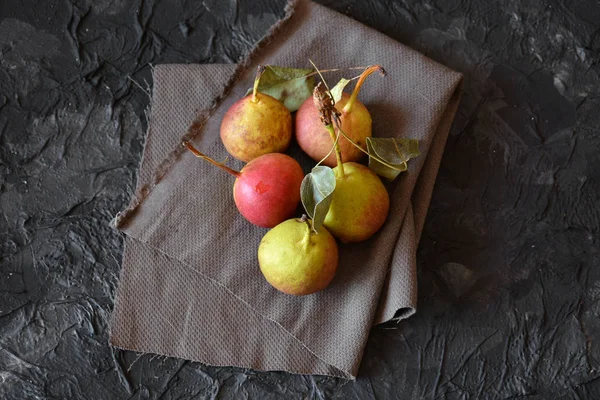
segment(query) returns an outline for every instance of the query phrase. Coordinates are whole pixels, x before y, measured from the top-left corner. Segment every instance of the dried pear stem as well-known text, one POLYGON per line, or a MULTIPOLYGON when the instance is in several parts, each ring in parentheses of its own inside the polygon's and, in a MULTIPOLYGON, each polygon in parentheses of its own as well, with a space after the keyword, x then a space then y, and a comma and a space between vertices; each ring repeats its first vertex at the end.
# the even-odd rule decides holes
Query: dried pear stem
POLYGON ((323 73, 335 72, 347 70, 363 70, 369 67, 362 66, 358 66, 356 67, 337 68, 320 70, 312 72, 307 75, 296 79, 306 78, 309 77, 322 74, 323 73))
POLYGON ((385 70, 379 65, 376 65, 369 67, 361 74, 357 83, 348 101, 341 112, 345 113, 349 113, 352 109, 354 105, 363 83, 368 76, 377 71, 379 71, 384 77, 386 74, 385 70))
POLYGON ((223 164, 218 162, 202 153, 198 150, 189 142, 186 141, 181 144, 185 147, 197 157, 203 159, 216 166, 236 177, 240 176, 240 172, 232 169, 223 164))
POLYGON ((356 143, 343 131, 339 125, 337 125, 337 129, 341 134, 343 136, 353 145, 358 149, 371 158, 384 165, 390 168, 395 170, 399 170, 398 168, 388 163, 384 160, 374 154, 372 154, 365 150, 359 145, 356 143))
POLYGON ((333 100, 329 92, 320 81, 313 91, 313 101, 320 115, 320 119, 331 136, 335 150, 338 169, 335 171, 338 178, 343 178, 345 175, 341 151, 333 125, 333 120, 339 117, 339 111, 335 109, 333 100))

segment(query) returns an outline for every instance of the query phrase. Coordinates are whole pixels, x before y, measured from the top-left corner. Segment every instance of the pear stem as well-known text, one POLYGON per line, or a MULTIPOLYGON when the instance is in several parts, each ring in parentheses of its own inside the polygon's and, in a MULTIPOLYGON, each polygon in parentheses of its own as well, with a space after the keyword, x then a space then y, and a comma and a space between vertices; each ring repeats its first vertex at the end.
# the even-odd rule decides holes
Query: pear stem
POLYGON ((190 143, 187 141, 185 141, 181 144, 197 157, 203 159, 216 166, 220 168, 230 174, 236 178, 240 176, 240 172, 232 169, 223 164, 218 162, 202 153, 198 150, 190 143))
MULTIPOLYGON (((343 178, 345 177, 341 152, 337 136, 333 125, 337 120, 339 112, 335 108, 333 98, 328 88, 325 90, 327 84, 318 83, 313 92, 313 102, 319 113, 319 116, 321 121, 329 133, 333 143, 333 148, 335 149, 338 168, 335 173, 337 178, 343 178)), ((327 156, 331 153, 331 149, 327 156)))
POLYGON ((303 214, 301 218, 298 222, 303 222, 307 224, 308 228, 307 232, 304 237, 303 237, 301 242, 304 249, 307 249, 310 244, 310 238, 313 234, 313 230, 312 221, 307 218, 309 217, 305 214, 303 214))
POLYGON ((363 70, 369 67, 362 66, 358 66, 356 67, 339 68, 327 69, 312 72, 302 78, 310 77, 319 74, 319 72, 322 73, 336 72, 346 70, 363 70))
POLYGON ((343 113, 347 113, 351 112, 361 88, 366 78, 373 73, 379 70, 384 77, 386 74, 385 70, 379 65, 373 65, 375 66, 368 67, 360 76, 350 97, 348 101, 344 107, 342 111, 343 113))
POLYGON ((265 66, 259 65, 257 69, 256 77, 255 78, 253 87, 252 98, 251 102, 255 103, 258 101, 257 96, 256 98, 258 91, 258 87, 260 80, 261 77, 265 70, 265 66))
POLYGON ((345 176, 341 151, 337 137, 332 124, 326 125, 326 127, 333 141, 335 149, 336 158, 338 169, 335 171, 338 178, 344 178, 345 176))
POLYGON ((380 163, 390 168, 395 170, 399 170, 400 169, 388 163, 376 155, 372 154, 365 150, 359 145, 352 140, 338 125, 337 128, 342 135, 343 136, 353 145, 358 149, 368 156, 380 163))
POLYGON ((314 166, 317 167, 323 163, 335 150, 339 140, 340 134, 336 135, 334 143, 327 154, 314 166))

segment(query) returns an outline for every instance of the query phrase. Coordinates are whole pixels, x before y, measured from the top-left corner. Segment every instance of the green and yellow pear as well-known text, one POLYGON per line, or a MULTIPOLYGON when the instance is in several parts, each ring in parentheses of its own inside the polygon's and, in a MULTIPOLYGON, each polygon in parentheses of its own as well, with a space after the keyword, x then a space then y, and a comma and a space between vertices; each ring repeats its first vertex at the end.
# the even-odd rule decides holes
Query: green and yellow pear
POLYGON ((261 271, 268 283, 281 292, 293 295, 308 295, 319 291, 327 287, 333 278, 337 269, 338 259, 338 248, 334 237, 323 226, 316 234, 312 229, 311 221, 304 217, 300 219, 289 219, 272 228, 262 239, 258 249, 258 259, 261 271))
POLYGON ((352 162, 343 163, 343 169, 338 165, 333 169, 336 176, 336 186, 328 213, 325 218, 324 225, 331 233, 343 242, 358 242, 368 239, 379 230, 386 220, 389 210, 389 196, 385 187, 377 175, 364 165, 352 162))
POLYGON ((333 170, 336 181, 335 189, 332 195, 332 199, 324 221, 324 226, 335 236, 343 242, 359 242, 367 239, 377 232, 385 222, 389 209, 389 196, 385 187, 377 175, 364 165, 352 162, 343 162, 341 149, 337 141, 333 126, 334 112, 334 106, 332 97, 320 82, 313 91, 313 101, 319 113, 320 120, 330 136, 330 144, 334 145, 337 166, 333 170))

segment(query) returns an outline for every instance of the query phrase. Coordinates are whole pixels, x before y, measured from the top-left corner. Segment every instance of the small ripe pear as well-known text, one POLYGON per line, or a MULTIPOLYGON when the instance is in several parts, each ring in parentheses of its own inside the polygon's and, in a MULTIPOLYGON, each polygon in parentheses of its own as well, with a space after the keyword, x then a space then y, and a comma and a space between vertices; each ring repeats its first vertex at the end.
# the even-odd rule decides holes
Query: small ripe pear
POLYGON ((284 154, 278 153, 266 154, 256 158, 244 166, 239 172, 213 160, 197 150, 188 142, 184 142, 184 146, 188 148, 194 155, 207 161, 236 177, 233 189, 234 202, 242 215, 251 223, 261 227, 271 228, 291 217, 294 213, 300 201, 300 188, 304 175, 303 170, 296 160, 284 154))
POLYGON ((343 174, 338 165, 333 169, 336 176, 336 186, 329 209, 323 225, 335 236, 343 242, 358 242, 368 239, 379 230, 386 220, 389 209, 389 195, 379 177, 366 166, 352 162, 343 163, 343 174))
POLYGON ((244 162, 248 162, 262 155, 270 153, 285 152, 289 146, 292 135, 292 123, 290 111, 278 100, 270 96, 257 91, 260 76, 264 70, 260 66, 254 85, 253 93, 239 100, 229 108, 223 118, 220 129, 220 137, 227 151, 234 157, 244 162))
POLYGON ((267 281, 275 288, 284 293, 294 295, 306 295, 314 293, 327 287, 333 278, 337 269, 338 259, 338 250, 335 238, 322 226, 318 233, 313 232, 309 221, 305 216, 301 219, 290 219, 283 222, 272 229, 263 237, 258 249, 258 259, 261 271, 267 281))
MULTIPOLYGON (((357 98, 364 81, 369 75, 376 71, 385 72, 381 66, 376 65, 365 70, 361 75, 351 95, 343 93, 341 99, 335 104, 335 108, 340 114, 341 129, 357 144, 366 150, 366 138, 372 136, 372 121, 369 111, 357 98)), ((310 157, 316 161, 323 159, 330 152, 332 144, 329 133, 321 121, 319 112, 312 99, 308 98, 297 111, 295 127, 296 138, 299 145, 310 157)), ((344 160, 350 162, 360 160, 364 154, 341 135, 338 142, 344 160)), ((336 165, 336 156, 332 153, 324 160, 322 164, 332 167, 336 165)))
POLYGON ((300 186, 305 174, 298 162, 288 155, 277 153, 271 153, 256 158, 243 167, 234 185, 234 201, 241 214, 250 222, 261 227, 272 228, 293 215, 299 203, 300 197, 300 186))

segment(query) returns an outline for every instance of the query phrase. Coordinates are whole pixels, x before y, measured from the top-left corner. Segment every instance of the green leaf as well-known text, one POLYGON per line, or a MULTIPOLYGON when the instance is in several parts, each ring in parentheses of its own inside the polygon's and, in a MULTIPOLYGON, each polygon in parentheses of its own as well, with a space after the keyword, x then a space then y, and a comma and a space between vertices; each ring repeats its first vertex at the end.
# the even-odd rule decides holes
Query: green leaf
POLYGON ((417 139, 401 138, 403 139, 389 138, 376 138, 368 137, 366 140, 367 146, 367 150, 369 154, 369 168, 379 175, 386 178, 391 181, 395 179, 400 173, 407 170, 407 161, 420 155, 419 148, 419 143, 417 139))
POLYGON ((352 81, 344 78, 339 79, 341 80, 330 90, 330 92, 336 104, 342 97, 342 95, 344 88, 352 81))
MULTIPOLYGON (((315 71, 312 69, 299 69, 275 66, 266 66, 265 70, 260 79, 258 87, 258 91, 271 96, 282 102, 291 112, 298 110, 305 100, 311 97, 315 84, 315 76, 307 76, 315 71)), ((252 89, 248 90, 247 94, 252 93, 252 89)))
POLYGON ((300 191, 302 203, 307 213, 312 220, 313 230, 318 233, 318 231, 322 225, 328 212, 336 185, 336 181, 334 173, 331 168, 324 166, 316 166, 310 173, 306 175, 302 182, 300 191))

